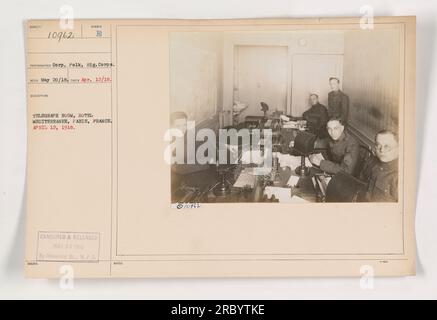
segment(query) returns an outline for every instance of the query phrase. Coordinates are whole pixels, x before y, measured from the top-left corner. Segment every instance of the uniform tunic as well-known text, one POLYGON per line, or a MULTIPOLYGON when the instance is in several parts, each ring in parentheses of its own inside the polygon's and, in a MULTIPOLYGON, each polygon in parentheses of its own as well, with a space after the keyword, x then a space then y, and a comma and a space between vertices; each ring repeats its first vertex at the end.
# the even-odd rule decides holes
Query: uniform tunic
POLYGON ((339 172, 339 171, 343 171, 349 174, 354 174, 355 168, 358 162, 360 149, 359 144, 355 138, 344 132, 343 132, 339 139, 335 141, 329 138, 330 160, 322 160, 320 164, 320 168, 324 171, 331 174, 335 174, 339 172))
POLYGON ((376 202, 397 202, 398 198, 398 161, 397 159, 390 162, 386 162, 386 163, 379 161, 372 168, 368 186, 368 200, 376 202))
POLYGON ((349 110, 349 97, 341 91, 339 90, 337 91, 333 91, 329 92, 328 97, 328 113, 330 118, 334 117, 343 119, 342 120, 344 125, 346 125, 348 120, 349 110))
POLYGON ((312 107, 303 113, 303 119, 307 120, 307 124, 309 131, 315 134, 321 138, 327 137, 326 125, 329 118, 327 108, 323 105, 319 103, 311 106, 312 107))

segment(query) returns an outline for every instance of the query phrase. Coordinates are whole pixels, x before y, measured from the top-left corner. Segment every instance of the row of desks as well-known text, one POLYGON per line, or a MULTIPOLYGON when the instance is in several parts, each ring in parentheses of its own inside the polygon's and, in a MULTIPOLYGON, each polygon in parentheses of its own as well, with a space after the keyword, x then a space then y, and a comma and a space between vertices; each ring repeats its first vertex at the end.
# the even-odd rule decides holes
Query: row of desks
MULTIPOLYGON (((312 202, 321 201, 322 196, 316 182, 313 178, 318 174, 322 174, 320 170, 314 167, 310 168, 310 176, 300 177, 295 187, 288 187, 287 183, 291 175, 298 175, 288 167, 281 167, 277 164, 273 166, 273 174, 261 176, 256 176, 256 182, 252 188, 238 188, 233 186, 239 175, 245 168, 257 166, 239 163, 233 166, 228 166, 225 175, 225 179, 231 186, 228 192, 218 195, 213 187, 218 185, 223 179, 223 175, 219 174, 224 169, 218 170, 216 166, 211 165, 204 170, 184 175, 173 175, 171 178, 179 180, 179 187, 172 191, 172 202, 197 202, 201 203, 208 202, 275 202, 279 200, 274 198, 268 199, 264 194, 266 187, 276 187, 289 189, 290 195, 295 195, 307 201, 312 202)), ((296 135, 296 130, 292 129, 283 129, 280 131, 281 139, 281 149, 277 151, 286 153, 290 152, 289 142, 293 140, 296 135)))

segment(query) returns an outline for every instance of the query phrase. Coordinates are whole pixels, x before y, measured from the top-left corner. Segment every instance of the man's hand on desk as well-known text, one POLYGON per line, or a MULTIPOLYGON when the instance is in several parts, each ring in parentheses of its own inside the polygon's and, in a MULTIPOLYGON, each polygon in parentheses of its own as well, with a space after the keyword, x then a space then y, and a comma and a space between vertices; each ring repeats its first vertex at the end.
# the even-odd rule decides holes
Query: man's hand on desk
POLYGON ((320 166, 321 161, 325 159, 324 158, 322 154, 320 153, 316 154, 313 154, 309 156, 309 159, 310 161, 313 165, 320 166))

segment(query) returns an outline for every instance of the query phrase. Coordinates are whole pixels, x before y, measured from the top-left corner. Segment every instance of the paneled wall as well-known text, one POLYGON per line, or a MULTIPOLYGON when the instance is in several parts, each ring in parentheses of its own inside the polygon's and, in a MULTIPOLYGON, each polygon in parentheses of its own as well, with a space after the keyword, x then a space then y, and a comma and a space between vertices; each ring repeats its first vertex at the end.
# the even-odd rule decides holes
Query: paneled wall
MULTIPOLYGON (((326 78, 332 73, 342 79, 341 88, 350 98, 350 127, 371 141, 377 131, 384 128, 397 129, 399 118, 399 84, 401 59, 400 48, 402 43, 399 30, 387 25, 384 29, 372 30, 297 32, 267 32, 263 33, 237 32, 203 32, 194 33, 175 32, 170 35, 170 71, 171 107, 172 111, 186 111, 191 119, 201 122, 210 123, 220 110, 231 110, 238 87, 235 82, 235 48, 239 46, 274 46, 287 48, 286 81, 287 95, 286 99, 287 113, 298 115, 309 106, 306 98, 310 92, 319 93, 322 103, 326 103, 327 93, 330 89, 326 78), (339 57, 338 67, 324 73, 319 68, 311 69, 309 64, 299 60, 299 70, 293 67, 293 61, 307 57, 320 57, 324 59, 321 63, 325 67, 326 59, 339 57), (322 73, 322 80, 317 80, 322 73)), ((258 63, 254 63, 250 70, 260 68, 266 62, 260 58, 258 63)))
MULTIPOLYGON (((329 89, 328 75, 324 83, 320 82, 322 87, 311 86, 312 83, 319 84, 319 74, 304 68, 297 74, 293 73, 293 62, 295 55, 300 57, 308 55, 313 56, 336 55, 341 56, 343 53, 344 31, 319 31, 263 32, 256 33, 252 32, 224 32, 223 57, 223 104, 224 110, 230 110, 234 104, 236 86, 234 82, 235 62, 234 60, 235 56, 234 50, 240 46, 270 46, 287 47, 288 56, 286 88, 287 88, 287 113, 298 116, 309 107, 309 103, 308 99, 311 92, 318 92, 322 97, 329 89), (307 75, 310 71, 313 75, 307 75), (291 81, 295 81, 294 86, 291 81), (295 75, 297 77, 292 80, 295 75)), ((341 68, 338 67, 339 71, 332 75, 342 78, 341 68)), ((261 58, 259 64, 266 63, 261 58)), ((248 115, 246 111, 243 116, 248 115)), ((258 109, 259 102, 256 106, 258 109)))
POLYGON ((369 140, 373 140, 375 133, 382 129, 391 129, 397 130, 399 118, 399 92, 400 52, 400 33, 398 29, 371 30, 349 31, 345 33, 344 47, 343 90, 350 98, 350 124, 352 128, 357 130, 369 140))
POLYGON ((170 34, 170 102, 171 112, 180 111, 186 112, 190 120, 195 120, 198 125, 204 122, 209 122, 210 119, 216 119, 216 115, 222 108, 222 67, 223 37, 222 33, 210 32, 175 32, 170 34))

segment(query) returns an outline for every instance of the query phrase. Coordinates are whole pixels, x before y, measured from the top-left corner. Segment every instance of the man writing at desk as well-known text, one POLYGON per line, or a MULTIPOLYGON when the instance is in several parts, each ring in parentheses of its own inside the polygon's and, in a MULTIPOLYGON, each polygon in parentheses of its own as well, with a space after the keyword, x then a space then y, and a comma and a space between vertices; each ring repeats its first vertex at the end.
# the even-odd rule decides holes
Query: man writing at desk
POLYGON ((359 158, 359 152, 360 148, 358 142, 344 130, 345 128, 341 118, 331 118, 327 124, 327 129, 329 136, 329 142, 330 160, 323 160, 319 155, 311 155, 310 160, 313 164, 320 167, 320 169, 330 174, 335 174, 341 171, 343 171, 349 174, 353 174, 359 158))

